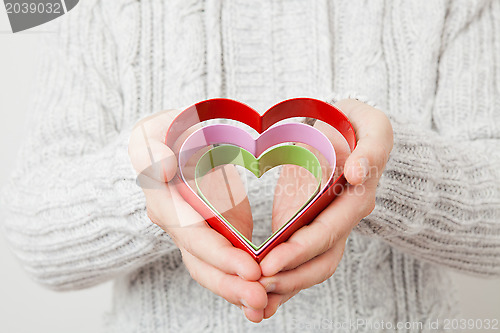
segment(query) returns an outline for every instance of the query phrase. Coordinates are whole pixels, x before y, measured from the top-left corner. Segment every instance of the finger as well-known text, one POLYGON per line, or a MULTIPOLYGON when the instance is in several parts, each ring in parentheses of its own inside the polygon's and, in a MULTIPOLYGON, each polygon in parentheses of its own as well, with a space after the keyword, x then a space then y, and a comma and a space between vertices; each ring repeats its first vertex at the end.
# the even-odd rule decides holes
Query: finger
POLYGON ((371 184, 363 185, 351 186, 345 190, 343 194, 338 197, 308 225, 304 226, 294 233, 287 241, 276 246, 262 261, 260 264, 263 276, 271 276, 283 270, 289 270, 298 266, 327 251, 349 234, 352 229, 361 219, 369 214, 373 209, 375 204, 374 195, 374 191, 367 188, 371 184))
MULTIPOLYGON (((256 280, 260 278, 261 274, 261 269, 257 262, 246 252, 233 246, 226 238, 212 228, 205 222, 202 222, 187 227, 169 228, 167 231, 175 240, 178 246, 185 249, 198 258, 219 269, 228 274, 235 274, 247 280, 256 280)), ((177 191, 172 191, 176 201, 181 205, 189 205, 180 196, 177 191)), ((193 214, 192 220, 196 222, 198 214, 191 207, 187 207, 182 211, 191 211, 193 214)), ((187 219, 190 217, 182 216, 187 219)))
POLYGON ((277 311, 277 310, 281 304, 281 301, 284 296, 279 294, 272 293, 268 293, 268 302, 266 307, 264 310, 264 318, 267 319, 273 316, 277 311))
POLYGON ((236 274, 247 280, 258 280, 261 275, 260 267, 250 255, 244 251, 233 246, 226 238, 210 227, 202 216, 185 201, 175 187, 165 183, 161 183, 149 180, 158 186, 154 188, 148 184, 144 187, 147 202, 148 214, 152 221, 165 229, 179 248, 184 248, 193 255, 228 274, 236 274))
POLYGON ((260 278, 261 274, 260 267, 250 255, 244 251, 235 247, 223 236, 208 226, 204 223, 197 226, 181 228, 172 228, 167 231, 175 240, 179 247, 186 249, 190 254, 228 274, 235 274, 246 280, 256 280, 260 278))
POLYGON ((272 211, 272 230, 273 232, 279 229, 288 221, 292 218, 296 211, 300 210, 307 201, 307 199, 314 195, 317 188, 317 181, 313 175, 301 167, 293 165, 283 165, 275 190, 272 211))
POLYGON ((160 182, 168 182, 173 178, 177 170, 177 162, 174 153, 162 142, 144 136, 129 145, 129 154, 132 164, 138 175, 143 175, 160 182))
POLYGON ((172 179, 176 172, 177 166, 176 159, 172 151, 164 142, 166 131, 172 120, 179 111, 177 110, 167 110, 150 116, 138 122, 132 131, 129 143, 129 155, 133 166, 137 173, 151 178, 161 182, 166 182, 172 179))
POLYGON ((242 308, 247 319, 255 323, 257 323, 261 322, 264 318, 264 311, 263 309, 259 310, 255 310, 244 306, 242 306, 242 308))
POLYGON ((381 111, 363 103, 355 100, 342 100, 335 104, 343 111, 350 120, 356 133, 357 140, 357 147, 348 158, 345 164, 344 173, 349 183, 354 185, 363 183, 367 178, 374 176, 379 178, 387 160, 393 145, 393 135, 391 123, 385 114, 381 111))
POLYGON ((203 177, 198 183, 200 191, 202 191, 205 197, 220 214, 236 229, 249 240, 252 240, 253 223, 250 203, 243 183, 242 182, 238 171, 234 165, 224 165, 216 168, 203 177))
POLYGON ((260 283, 253 281, 246 281, 237 276, 224 273, 212 266, 200 260, 186 251, 181 250, 183 261, 190 273, 191 277, 201 285, 231 303, 238 306, 245 307, 249 310, 247 312, 250 320, 255 320, 262 321, 263 311, 267 304, 267 295, 264 289, 260 283), (262 318, 258 319, 260 311, 262 318))
POLYGON ((155 180, 143 174, 139 174, 137 180, 145 194, 147 211, 151 220, 165 230, 177 228, 201 225, 205 224, 205 219, 186 201, 185 201, 177 190, 176 186, 170 183, 166 183, 155 180))
MULTIPOLYGON (((323 133, 330 141, 335 149, 336 165, 335 172, 335 176, 338 177, 343 171, 345 163, 348 157, 351 153, 351 150, 347 142, 342 134, 336 129, 330 125, 322 121, 318 120, 313 126, 323 133)), ((331 171, 326 168, 323 168, 329 173, 331 171)))
POLYGON ((269 277, 262 277, 259 281, 266 289, 266 291, 272 290, 273 293, 285 295, 298 292, 301 290, 306 289, 323 282, 333 275, 342 257, 345 246, 345 242, 346 238, 342 238, 332 249, 292 270, 281 272, 269 277))
POLYGON ((213 266, 229 274, 236 274, 247 280, 257 280, 261 275, 260 267, 248 253, 236 248, 224 237, 213 229, 209 227, 201 215, 192 208, 181 196, 174 185, 158 182, 142 174, 141 184, 146 195, 148 214, 152 221, 167 231, 179 248, 184 248, 192 254, 213 266))
POLYGON ((185 140, 193 133, 197 130, 203 127, 203 125, 201 124, 195 124, 187 129, 179 135, 172 147, 175 152, 178 152, 180 149, 185 140))
POLYGON ((264 319, 267 319, 271 317, 277 312, 278 308, 286 302, 297 294, 298 293, 292 293, 284 295, 271 293, 268 293, 268 303, 265 309, 264 310, 264 319))
MULTIPOLYGON (((181 111, 176 109, 172 109, 159 112, 143 119, 136 124, 131 134, 129 145, 129 155, 136 172, 147 176, 158 181, 167 182, 173 178, 177 170, 177 160, 175 155, 171 149, 165 144, 165 139, 168 128, 175 118, 181 111)), ((201 124, 190 128, 181 135, 174 148, 178 149, 185 138, 195 130, 201 127, 201 124)))

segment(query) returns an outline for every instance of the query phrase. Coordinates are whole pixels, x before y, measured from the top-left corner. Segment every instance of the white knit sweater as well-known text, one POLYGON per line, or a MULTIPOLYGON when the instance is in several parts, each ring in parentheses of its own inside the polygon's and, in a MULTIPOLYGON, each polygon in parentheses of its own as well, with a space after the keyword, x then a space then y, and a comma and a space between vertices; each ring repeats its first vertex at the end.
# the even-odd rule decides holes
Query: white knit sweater
MULTIPOLYGON (((107 332, 180 332, 311 331, 322 323, 364 320, 395 322, 432 320, 456 316, 453 293, 447 273, 448 268, 485 276, 500 275, 500 1, 471 1, 251 0, 195 0, 111 1, 85 0, 60 20, 60 34, 47 36, 47 52, 42 62, 37 94, 30 112, 32 123, 16 172, 2 193, 2 224, 13 249, 29 274, 42 285, 59 290, 85 288, 113 278, 115 282, 114 310, 107 317, 107 332), (250 324, 239 309, 214 295, 191 279, 177 249, 166 234, 146 217, 144 195, 136 183, 126 148, 133 123, 147 114, 219 96, 240 100, 263 112, 277 101, 301 95, 325 99, 332 92, 355 91, 370 98, 392 118, 396 145, 378 188, 376 210, 353 231, 341 264, 332 278, 293 297, 274 317, 259 324, 250 324)), ((267 218, 271 197, 255 197, 257 237, 269 231, 262 221, 267 218)), ((361 326, 360 331, 375 331, 361 326)))

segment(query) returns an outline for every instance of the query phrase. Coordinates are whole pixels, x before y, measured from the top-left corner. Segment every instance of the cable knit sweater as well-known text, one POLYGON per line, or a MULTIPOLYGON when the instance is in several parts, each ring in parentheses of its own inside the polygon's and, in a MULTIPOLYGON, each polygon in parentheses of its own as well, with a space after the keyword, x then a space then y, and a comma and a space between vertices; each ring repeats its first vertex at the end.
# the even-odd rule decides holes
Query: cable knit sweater
MULTIPOLYGON (((500 1, 470 1, 252 0, 195 0, 109 1, 87 0, 59 20, 59 34, 46 35, 46 53, 42 60, 37 93, 30 110, 31 126, 14 175, 2 193, 2 225, 14 251, 28 273, 39 283, 58 291, 83 288, 114 279, 114 307, 106 317, 106 332, 178 332, 313 331, 323 325, 364 320, 375 322, 425 321, 456 316, 456 305, 447 272, 449 268, 484 276, 500 275, 500 1), (284 99, 303 95, 323 99, 334 91, 341 94, 350 90, 369 97, 392 119, 396 144, 378 188, 375 210, 352 232, 342 261, 332 279, 302 292, 280 308, 274 317, 259 324, 248 323, 241 311, 194 282, 182 263, 180 253, 164 231, 151 222, 146 215, 144 195, 135 182, 135 174, 126 151, 132 124, 150 113, 220 96, 238 99, 261 111, 284 99)), ((269 233, 266 220, 272 197, 261 196, 253 199, 258 238, 269 233)), ((368 327, 346 327, 345 331, 378 331, 368 327)), ((257 182, 257 186, 272 186, 272 182, 257 182)))

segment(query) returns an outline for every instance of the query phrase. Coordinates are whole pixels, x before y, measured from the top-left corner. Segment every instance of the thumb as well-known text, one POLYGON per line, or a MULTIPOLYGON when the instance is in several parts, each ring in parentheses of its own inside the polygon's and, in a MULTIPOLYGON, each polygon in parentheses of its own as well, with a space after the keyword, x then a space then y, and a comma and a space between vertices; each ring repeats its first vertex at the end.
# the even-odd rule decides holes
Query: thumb
POLYGON ((177 161, 173 152, 164 142, 166 130, 170 124, 172 118, 179 111, 175 110, 167 110, 152 115, 138 122, 134 127, 131 133, 128 149, 130 159, 134 168, 138 174, 146 176, 160 182, 167 182, 171 180, 177 171, 177 161))
POLYGON ((160 141, 145 137, 141 140, 139 139, 135 142, 129 144, 129 155, 133 166, 137 173, 140 175, 146 176, 158 182, 168 182, 174 177, 177 171, 177 161, 173 152, 167 145, 160 141))
POLYGON ((368 105, 358 101, 349 99, 340 101, 336 104, 346 115, 350 120, 356 133, 357 145, 355 149, 346 160, 344 167, 344 173, 348 182, 353 185, 363 184, 368 179, 373 177, 380 178, 382 172, 389 157, 393 144, 393 133, 391 124, 387 116, 381 111, 368 105))

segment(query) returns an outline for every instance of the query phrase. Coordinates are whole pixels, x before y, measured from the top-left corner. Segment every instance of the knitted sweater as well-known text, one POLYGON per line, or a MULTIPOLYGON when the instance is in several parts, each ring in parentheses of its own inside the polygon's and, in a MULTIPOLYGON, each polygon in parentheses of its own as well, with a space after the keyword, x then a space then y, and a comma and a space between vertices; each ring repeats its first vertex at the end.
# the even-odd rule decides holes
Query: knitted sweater
MULTIPOLYGON (((500 1, 471 1, 251 0, 187 0, 117 1, 87 0, 59 20, 59 33, 46 35, 46 49, 30 114, 31 124, 15 173, 2 192, 2 225, 14 251, 28 273, 39 283, 56 290, 80 289, 114 279, 114 307, 106 317, 106 332, 180 332, 311 331, 366 320, 368 326, 346 326, 338 331, 377 331, 377 322, 425 321, 457 316, 454 295, 447 272, 449 268, 484 276, 500 276, 500 1), (220 96, 241 100, 262 112, 280 100, 300 96, 324 99, 333 92, 355 91, 370 98, 392 119, 395 139, 394 149, 378 187, 375 210, 354 229, 336 273, 324 283, 303 291, 281 307, 275 316, 257 325, 246 321, 242 311, 195 283, 182 263, 180 253, 166 233, 147 218, 143 193, 135 182, 136 176, 126 151, 132 124, 150 113, 220 96)), ((261 189, 253 200, 257 237, 269 234, 268 217, 272 198, 261 189)), ((272 186, 272 182, 258 183, 250 189, 250 197, 259 186, 272 186)))

